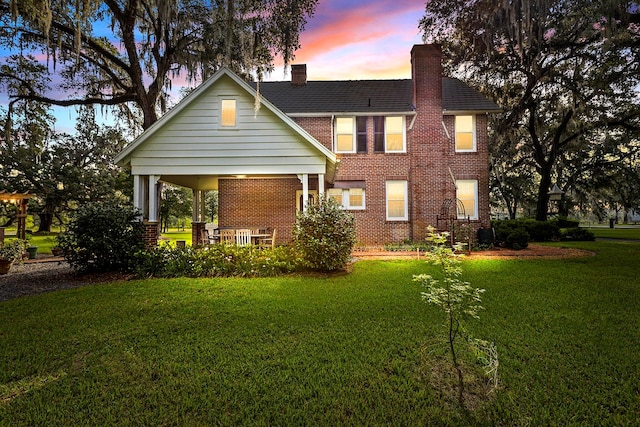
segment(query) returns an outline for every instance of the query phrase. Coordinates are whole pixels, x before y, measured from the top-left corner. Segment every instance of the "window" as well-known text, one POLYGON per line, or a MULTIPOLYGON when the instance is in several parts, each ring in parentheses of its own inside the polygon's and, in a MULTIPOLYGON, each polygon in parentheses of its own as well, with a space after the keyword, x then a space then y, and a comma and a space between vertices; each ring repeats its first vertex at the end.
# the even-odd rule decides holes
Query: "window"
POLYGON ((221 108, 220 127, 235 127, 237 123, 236 120, 236 99, 221 99, 221 108))
POLYGON ((456 180, 457 193, 456 196, 462 206, 458 206, 458 218, 465 219, 468 217, 471 219, 478 219, 478 214, 477 210, 478 206, 478 186, 476 180, 456 180))
POLYGON ((355 152, 354 141, 354 133, 355 121, 353 117, 338 117, 335 124, 336 128, 336 144, 335 151, 338 153, 351 153, 355 152))
POLYGON ((408 220, 407 188, 407 181, 386 181, 386 216, 387 220, 408 220))
POLYGON ((404 118, 400 115, 395 117, 385 117, 385 152, 405 152, 404 123, 404 118))
POLYGON ((385 128, 384 124, 385 122, 385 118, 381 116, 373 117, 374 125, 374 152, 384 152, 385 138, 384 139, 385 133, 385 128))
POLYGON ((469 152, 476 151, 475 130, 475 117, 471 115, 467 115, 465 116, 455 116, 455 150, 459 152, 469 152))
POLYGON ((404 117, 400 116, 383 117, 379 116, 374 118, 374 152, 405 152, 405 124, 404 117))
POLYGON ((360 117, 356 117, 357 141, 357 153, 367 153, 367 117, 363 116, 358 116, 360 117))
POLYGON ((346 209, 357 210, 365 209, 365 192, 364 188, 332 188, 328 190, 328 196, 340 204, 346 209))

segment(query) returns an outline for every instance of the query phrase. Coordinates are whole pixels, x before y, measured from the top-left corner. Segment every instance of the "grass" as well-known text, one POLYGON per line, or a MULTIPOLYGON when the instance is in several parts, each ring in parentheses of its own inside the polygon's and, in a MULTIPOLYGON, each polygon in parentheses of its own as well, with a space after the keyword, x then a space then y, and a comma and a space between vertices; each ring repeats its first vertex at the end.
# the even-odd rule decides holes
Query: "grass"
POLYGON ((639 243, 613 242, 565 243, 597 252, 597 256, 562 260, 465 260, 464 279, 486 290, 482 318, 471 325, 474 336, 493 340, 498 346, 502 387, 486 405, 466 415, 434 388, 429 372, 443 332, 441 313, 420 301, 420 290, 411 279, 413 274, 437 271, 422 261, 358 261, 351 274, 332 276, 294 276, 264 279, 142 280, 93 286, 0 302, 0 425, 405 425, 634 425, 640 417, 640 334, 640 282, 636 265, 640 252, 639 243))
POLYGON ((640 226, 621 226, 611 229, 612 228, 599 227, 587 228, 598 238, 626 239, 640 240, 640 226))

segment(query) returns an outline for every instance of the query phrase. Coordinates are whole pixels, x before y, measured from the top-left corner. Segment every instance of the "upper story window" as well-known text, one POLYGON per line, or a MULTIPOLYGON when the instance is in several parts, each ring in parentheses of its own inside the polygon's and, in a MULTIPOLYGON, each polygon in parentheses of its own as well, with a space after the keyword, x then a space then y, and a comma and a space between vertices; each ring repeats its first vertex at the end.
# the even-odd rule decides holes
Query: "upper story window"
POLYGON ((335 123, 335 151, 338 153, 351 153, 355 152, 355 122, 354 117, 337 117, 335 123))
POLYGON ((374 118, 374 152, 387 152, 391 153, 396 152, 406 152, 405 121, 404 116, 390 116, 386 117, 378 116, 374 118))
POLYGON ((221 99, 220 110, 220 127, 236 127, 237 123, 237 104, 235 99, 221 99))
POLYGON ((472 152, 476 151, 475 119, 475 116, 471 115, 461 115, 459 116, 455 116, 455 150, 458 152, 472 152))
POLYGON ((473 220, 478 219, 478 184, 477 180, 456 180, 456 196, 462 206, 458 207, 457 215, 459 219, 464 219, 468 218, 473 220))

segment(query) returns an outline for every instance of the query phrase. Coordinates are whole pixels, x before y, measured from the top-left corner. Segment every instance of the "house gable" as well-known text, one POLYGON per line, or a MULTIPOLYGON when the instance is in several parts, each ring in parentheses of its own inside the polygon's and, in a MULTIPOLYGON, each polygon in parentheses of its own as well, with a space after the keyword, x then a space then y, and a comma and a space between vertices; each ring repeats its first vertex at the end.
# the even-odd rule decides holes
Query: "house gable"
MULTIPOLYGON (((307 174, 326 173, 333 168, 336 161, 335 155, 328 150, 268 101, 263 99, 259 111, 254 110, 256 92, 241 79, 226 69, 222 69, 141 135, 115 159, 119 165, 130 165, 133 175, 156 175, 165 177, 180 176, 209 176, 307 174), (236 108, 236 125, 225 127, 220 122, 222 100, 234 100, 236 108)), ((200 180, 210 182, 199 186, 212 187, 211 180, 200 180)), ((173 183, 185 184, 184 180, 173 183)))

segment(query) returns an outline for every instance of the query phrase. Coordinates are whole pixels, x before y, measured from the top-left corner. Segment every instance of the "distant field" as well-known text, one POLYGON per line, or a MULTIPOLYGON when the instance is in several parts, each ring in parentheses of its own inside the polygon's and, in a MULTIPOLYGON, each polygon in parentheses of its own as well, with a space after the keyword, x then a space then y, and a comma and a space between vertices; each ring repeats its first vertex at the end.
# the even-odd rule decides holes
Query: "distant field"
POLYGON ((585 227, 594 233, 597 238, 603 238, 626 239, 633 239, 640 240, 640 226, 619 226, 613 229, 606 227, 585 227))

